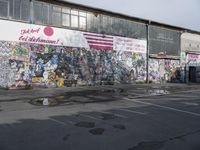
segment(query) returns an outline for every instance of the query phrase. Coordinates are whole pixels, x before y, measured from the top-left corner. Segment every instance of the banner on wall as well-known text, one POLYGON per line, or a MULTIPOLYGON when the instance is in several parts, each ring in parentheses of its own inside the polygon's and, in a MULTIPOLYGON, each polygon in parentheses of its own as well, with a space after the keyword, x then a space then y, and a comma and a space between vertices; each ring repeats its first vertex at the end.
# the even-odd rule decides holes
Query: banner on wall
POLYGON ((92 48, 102 50, 107 50, 126 51, 142 53, 146 53, 147 45, 146 47, 147 44, 146 40, 141 40, 129 38, 100 34, 91 33, 71 30, 67 29, 57 28, 47 26, 43 26, 31 24, 17 22, 2 20, 0 20, 0 41, 12 41, 19 42, 34 43, 52 45, 74 47, 87 48, 85 49, 92 48))
POLYGON ((114 50, 119 51, 126 51, 135 52, 142 53, 146 53, 147 49, 147 42, 144 40, 133 39, 131 38, 119 37, 115 36, 117 37, 114 37, 114 50))
POLYGON ((5 41, 11 41, 22 42, 35 43, 53 45, 57 45, 73 47, 78 47, 89 48, 88 42, 87 41, 82 33, 83 32, 65 29, 57 28, 46 26, 42 26, 30 24, 15 22, 10 21, 0 20, 0 40, 5 41))

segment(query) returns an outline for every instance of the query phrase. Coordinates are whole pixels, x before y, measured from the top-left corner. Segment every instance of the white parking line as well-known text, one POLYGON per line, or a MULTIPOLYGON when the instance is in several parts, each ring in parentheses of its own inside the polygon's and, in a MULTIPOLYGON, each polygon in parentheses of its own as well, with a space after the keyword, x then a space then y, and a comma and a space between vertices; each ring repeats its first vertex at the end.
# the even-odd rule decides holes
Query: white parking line
POLYGON ((119 108, 121 109, 117 109, 119 110, 127 112, 134 113, 142 115, 146 115, 147 113, 135 111, 126 109, 119 108))
POLYGON ((124 98, 124 100, 130 101, 143 104, 148 105, 149 105, 161 108, 172 110, 178 112, 180 112, 188 114, 195 116, 196 116, 200 117, 200 114, 198 113, 187 111, 179 109, 174 108, 172 107, 164 106, 157 104, 150 103, 148 102, 144 102, 132 99, 124 98))
POLYGON ((88 115, 84 114, 80 114, 81 116, 92 119, 96 120, 100 120, 103 121, 99 118, 98 118, 88 115))
MULTIPOLYGON (((57 120, 57 119, 50 118, 50 120, 54 121, 55 122, 63 125, 67 125, 65 122, 57 120)), ((71 124, 75 124, 74 123, 73 121, 67 121, 67 123, 71 124)))

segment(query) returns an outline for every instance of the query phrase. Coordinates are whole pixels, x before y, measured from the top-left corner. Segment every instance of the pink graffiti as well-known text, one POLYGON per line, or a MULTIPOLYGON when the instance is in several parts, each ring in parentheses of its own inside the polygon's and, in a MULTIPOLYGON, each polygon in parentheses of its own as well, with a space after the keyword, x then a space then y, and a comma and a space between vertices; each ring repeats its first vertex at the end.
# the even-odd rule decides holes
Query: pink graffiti
POLYGON ((199 55, 193 54, 188 54, 188 59, 191 60, 198 59, 199 57, 199 55))

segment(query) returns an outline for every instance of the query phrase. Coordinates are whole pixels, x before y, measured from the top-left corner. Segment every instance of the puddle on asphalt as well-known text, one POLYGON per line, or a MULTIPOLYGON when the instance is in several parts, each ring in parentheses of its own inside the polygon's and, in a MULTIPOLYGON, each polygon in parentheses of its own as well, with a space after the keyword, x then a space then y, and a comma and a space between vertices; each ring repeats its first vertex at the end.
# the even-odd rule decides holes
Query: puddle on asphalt
POLYGON ((148 89, 147 92, 149 95, 160 95, 169 94, 171 93, 167 90, 163 89, 148 89))
POLYGON ((113 125, 114 128, 122 130, 125 130, 127 128, 123 125, 121 124, 120 124, 113 125))
POLYGON ((108 113, 105 113, 101 114, 103 120, 109 120, 113 119, 118 118, 116 115, 108 113))
POLYGON ((69 92, 53 97, 46 97, 34 99, 30 101, 30 104, 38 106, 53 106, 65 104, 78 103, 88 103, 99 102, 112 101, 116 100, 116 96, 119 96, 117 97, 124 95, 122 94, 127 92, 123 89, 117 88, 114 89, 110 89, 96 90, 78 91, 69 92))
POLYGON ((129 150, 158 150, 163 147, 164 143, 164 142, 153 141, 151 142, 142 142, 138 144, 138 145, 128 149, 129 150))
MULTIPOLYGON (((114 101, 118 100, 123 97, 132 96, 134 96, 138 91, 131 90, 119 88, 115 88, 111 89, 107 89, 95 90, 79 91, 67 92, 60 95, 58 95, 54 97, 46 97, 34 99, 30 101, 30 104, 38 106, 51 106, 62 105, 80 103, 86 103, 103 102, 114 101)), ((168 90, 164 89, 157 89, 151 88, 153 89, 142 89, 145 91, 141 91, 142 93, 150 95, 162 95, 171 93, 168 90)), ((113 118, 110 115, 109 117, 105 117, 105 120, 110 117, 113 118)))
POLYGON ((50 98, 38 98, 33 100, 32 101, 31 99, 30 104, 38 106, 54 106, 58 105, 58 101, 56 99, 50 98))
POLYGON ((89 130, 90 133, 94 135, 102 135, 104 133, 105 129, 101 128, 96 128, 89 130))
POLYGON ((74 125, 78 127, 90 128, 94 128, 95 127, 95 123, 93 122, 79 122, 74 125))

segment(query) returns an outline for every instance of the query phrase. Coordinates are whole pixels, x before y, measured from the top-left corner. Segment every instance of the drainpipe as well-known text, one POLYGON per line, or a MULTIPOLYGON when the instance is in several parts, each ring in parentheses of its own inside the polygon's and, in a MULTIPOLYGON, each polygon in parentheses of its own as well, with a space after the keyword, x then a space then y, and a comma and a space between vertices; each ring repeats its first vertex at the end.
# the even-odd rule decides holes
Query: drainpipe
POLYGON ((182 41, 182 37, 184 33, 187 33, 187 30, 185 30, 181 32, 180 43, 181 53, 185 53, 185 57, 184 62, 185 60, 184 71, 184 75, 185 73, 184 78, 184 83, 188 84, 189 82, 189 72, 188 61, 187 63, 188 59, 187 61, 188 52, 191 50, 187 50, 183 49, 182 44, 183 44, 182 41))
POLYGON ((188 84, 189 82, 189 65, 188 58, 187 60, 188 54, 190 52, 186 51, 185 52, 185 83, 188 84))
POLYGON ((151 23, 151 21, 150 21, 146 24, 147 34, 147 47, 146 60, 147 61, 146 64, 146 82, 148 85, 149 81, 149 26, 151 23))
POLYGON ((33 5, 33 0, 30 0, 30 18, 29 23, 32 24, 34 23, 33 19, 34 21, 33 15, 34 17, 34 13, 33 10, 34 12, 33 8, 34 10, 33 5))

